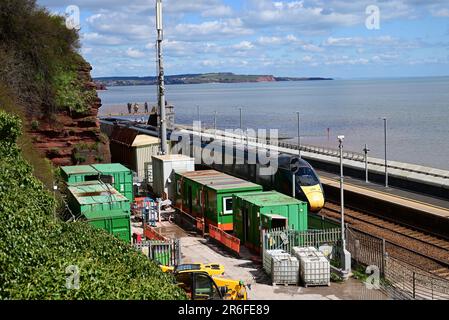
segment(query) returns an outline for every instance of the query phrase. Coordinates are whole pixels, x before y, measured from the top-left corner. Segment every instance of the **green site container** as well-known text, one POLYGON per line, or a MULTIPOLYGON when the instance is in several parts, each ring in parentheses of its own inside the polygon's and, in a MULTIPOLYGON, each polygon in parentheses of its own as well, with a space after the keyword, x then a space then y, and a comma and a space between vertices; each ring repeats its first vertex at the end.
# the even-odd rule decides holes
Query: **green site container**
POLYGON ((76 183, 83 182, 87 180, 98 180, 98 171, 89 165, 81 165, 79 166, 65 166, 60 168, 62 177, 66 183, 71 184, 76 183))
POLYGON ((122 195, 110 185, 95 181, 73 184, 68 187, 68 204, 73 214, 83 217, 93 226, 104 230, 127 242, 131 242, 130 207, 130 201, 126 197, 122 195))
POLYGON ((255 248, 260 248, 261 229, 266 229, 279 228, 288 226, 291 230, 304 231, 308 229, 308 212, 307 203, 274 191, 269 192, 258 192, 238 194, 234 195, 233 203, 234 219, 234 232, 241 241, 255 248))
POLYGON ((95 164, 91 166, 99 172, 101 178, 103 182, 109 183, 120 193, 122 194, 132 202, 134 201, 133 176, 132 171, 126 167, 121 164, 95 164), (109 178, 112 177, 112 179, 109 178))
POLYGON ((213 170, 205 170, 201 171, 196 171, 180 173, 175 173, 176 193, 176 207, 182 211, 196 217, 204 217, 207 224, 211 224, 217 226, 222 230, 229 231, 233 231, 233 208, 232 203, 234 194, 245 193, 255 191, 262 191, 262 186, 247 181, 213 170))

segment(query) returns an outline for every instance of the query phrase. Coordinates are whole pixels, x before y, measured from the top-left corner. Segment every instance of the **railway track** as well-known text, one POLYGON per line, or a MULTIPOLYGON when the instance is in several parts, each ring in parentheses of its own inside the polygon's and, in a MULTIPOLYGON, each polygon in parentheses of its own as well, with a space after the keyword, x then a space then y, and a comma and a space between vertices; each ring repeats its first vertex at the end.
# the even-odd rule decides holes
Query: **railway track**
MULTIPOLYGON (((380 238, 385 239, 387 252, 391 256, 399 258, 414 266, 427 271, 436 276, 449 280, 449 241, 441 239, 436 237, 414 229, 409 226, 405 226, 395 222, 386 220, 361 211, 345 208, 345 220, 353 228, 380 238)), ((332 202, 328 202, 319 214, 332 218, 340 218, 340 206, 332 202)))

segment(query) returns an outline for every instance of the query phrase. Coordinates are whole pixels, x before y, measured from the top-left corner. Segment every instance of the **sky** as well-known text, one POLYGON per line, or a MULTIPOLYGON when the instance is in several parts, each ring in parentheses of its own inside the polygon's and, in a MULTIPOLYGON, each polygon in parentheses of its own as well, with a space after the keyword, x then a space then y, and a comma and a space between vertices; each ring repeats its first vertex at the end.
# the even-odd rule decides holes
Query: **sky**
MULTIPOLYGON (((360 78, 424 76, 449 76, 449 0, 303 0, 299 1, 241 0, 163 0, 164 12, 164 60, 166 74, 221 72, 232 72, 240 74, 265 74, 298 77, 306 76, 329 77, 346 79, 360 78)), ((155 49, 156 34, 155 23, 155 0, 37 0, 38 4, 47 7, 50 12, 56 14, 76 16, 69 6, 76 6, 79 10, 79 23, 83 56, 93 65, 93 76, 147 76, 156 74, 155 49)))

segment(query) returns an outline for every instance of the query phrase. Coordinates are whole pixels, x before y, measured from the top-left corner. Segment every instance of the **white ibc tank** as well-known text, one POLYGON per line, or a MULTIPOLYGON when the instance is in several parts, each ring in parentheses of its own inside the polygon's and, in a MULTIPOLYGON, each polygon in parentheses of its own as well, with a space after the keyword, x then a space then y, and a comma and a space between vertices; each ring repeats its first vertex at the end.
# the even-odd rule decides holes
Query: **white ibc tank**
POLYGON ((299 266, 300 268, 299 262, 297 258, 290 255, 286 256, 278 256, 280 255, 272 257, 272 267, 271 265, 272 273, 272 283, 274 284, 297 285, 299 281, 299 266))
POLYGON ((301 279, 306 287, 311 286, 330 285, 330 264, 328 260, 324 255, 324 254, 313 247, 303 248, 298 247, 294 247, 293 250, 294 255, 299 259, 300 263, 300 275, 301 279))
POLYGON ((264 252, 263 259, 263 267, 265 271, 268 275, 271 275, 272 259, 275 256, 290 256, 290 254, 284 250, 279 250, 268 250, 264 252))

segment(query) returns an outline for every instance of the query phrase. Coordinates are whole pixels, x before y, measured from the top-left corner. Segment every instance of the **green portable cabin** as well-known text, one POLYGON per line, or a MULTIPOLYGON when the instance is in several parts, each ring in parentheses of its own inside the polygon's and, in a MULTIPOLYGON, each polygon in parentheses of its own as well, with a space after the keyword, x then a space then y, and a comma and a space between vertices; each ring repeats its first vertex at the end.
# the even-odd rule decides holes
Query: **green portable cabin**
POLYGON ((182 211, 196 217, 205 217, 206 223, 214 225, 225 231, 233 231, 233 208, 232 203, 234 194, 244 193, 256 191, 262 191, 262 186, 247 181, 213 170, 205 170, 203 171, 196 171, 180 173, 175 173, 176 185, 176 207, 182 211))
POLYGON ((293 230, 304 231, 308 229, 308 214, 307 203, 298 200, 278 192, 274 191, 265 192, 236 194, 233 198, 234 224, 234 233, 242 242, 255 249, 260 248, 261 229, 268 229, 288 227, 293 230))
POLYGON ((68 187, 68 204, 73 214, 80 216, 86 219, 88 223, 97 228, 102 229, 127 242, 131 242, 130 207, 130 201, 111 186, 97 181, 92 181, 73 184, 68 187))
POLYGON ((83 182, 87 180, 98 180, 98 171, 89 165, 80 165, 78 166, 65 166, 60 168, 62 177, 67 184, 71 184, 83 182))
POLYGON ((134 201, 133 182, 133 176, 132 171, 123 165, 116 163, 112 164, 95 164, 91 166, 99 172, 102 181, 106 183, 110 183, 115 189, 127 198, 132 202, 134 201))

